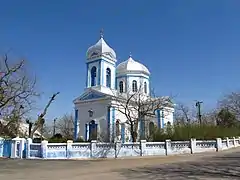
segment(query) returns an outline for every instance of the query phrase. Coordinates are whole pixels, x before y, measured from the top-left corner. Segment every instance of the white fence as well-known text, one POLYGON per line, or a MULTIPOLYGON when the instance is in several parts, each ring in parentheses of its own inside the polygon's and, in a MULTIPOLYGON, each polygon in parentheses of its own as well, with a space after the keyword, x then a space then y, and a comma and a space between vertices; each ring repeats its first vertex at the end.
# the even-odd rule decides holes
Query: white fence
POLYGON ((77 159, 100 158, 118 158, 144 156, 162 156, 180 154, 190 154, 202 152, 215 151, 220 151, 222 150, 240 146, 240 138, 224 139, 218 138, 215 140, 211 140, 203 141, 192 139, 189 141, 175 141, 167 140, 164 142, 147 142, 143 139, 141 142, 131 143, 123 143, 119 142, 113 143, 97 143, 95 140, 90 143, 73 143, 71 140, 66 143, 48 143, 48 141, 44 141, 41 143, 32 143, 31 139, 26 140, 24 139, 18 139, 13 143, 14 149, 13 153, 11 157, 15 158, 17 157, 21 158, 25 157, 28 159, 34 159, 38 158, 45 159, 77 159), (17 142, 20 146, 18 150, 15 148, 17 142), (25 149, 23 148, 24 144, 23 141, 26 141, 25 149), (24 156, 24 151, 26 153, 24 156))

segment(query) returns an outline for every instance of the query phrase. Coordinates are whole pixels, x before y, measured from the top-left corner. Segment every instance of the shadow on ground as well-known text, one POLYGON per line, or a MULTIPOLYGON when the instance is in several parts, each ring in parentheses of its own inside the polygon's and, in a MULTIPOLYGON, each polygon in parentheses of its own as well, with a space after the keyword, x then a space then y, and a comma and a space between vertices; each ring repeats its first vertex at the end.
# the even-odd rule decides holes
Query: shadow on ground
POLYGON ((121 175, 129 179, 133 179, 144 180, 148 179, 151 180, 172 179, 170 180, 193 179, 197 180, 206 179, 225 179, 240 180, 240 153, 235 153, 233 154, 229 154, 224 156, 204 158, 196 162, 185 162, 170 164, 163 164, 156 166, 124 170, 120 171, 121 175))

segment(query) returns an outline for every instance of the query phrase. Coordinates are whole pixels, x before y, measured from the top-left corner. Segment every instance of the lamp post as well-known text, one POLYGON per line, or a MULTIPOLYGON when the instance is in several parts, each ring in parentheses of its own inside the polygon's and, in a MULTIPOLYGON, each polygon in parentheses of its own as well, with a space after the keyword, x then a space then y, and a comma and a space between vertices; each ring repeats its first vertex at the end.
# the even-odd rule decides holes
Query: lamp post
POLYGON ((53 137, 56 133, 56 124, 57 118, 54 119, 53 130, 53 137))
POLYGON ((201 116, 202 118, 201 111, 201 104, 204 102, 200 101, 197 101, 196 104, 198 115, 199 124, 201 125, 202 123, 202 121, 201 116))

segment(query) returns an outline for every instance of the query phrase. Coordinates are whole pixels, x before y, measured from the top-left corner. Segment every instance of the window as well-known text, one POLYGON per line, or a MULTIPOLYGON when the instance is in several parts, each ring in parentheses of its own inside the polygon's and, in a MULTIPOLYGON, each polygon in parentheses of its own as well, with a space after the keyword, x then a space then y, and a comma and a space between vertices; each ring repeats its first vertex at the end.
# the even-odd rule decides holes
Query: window
POLYGON ((147 84, 148 83, 144 82, 144 93, 148 94, 147 93, 147 84))
POLYGON ((138 81, 134 80, 132 82, 132 90, 133 92, 137 92, 137 82, 138 81))
POLYGON ((119 84, 119 89, 120 93, 123 93, 123 81, 120 81, 119 84))
POLYGON ((154 133, 154 124, 155 123, 151 122, 149 124, 149 134, 151 137, 154 133))
POLYGON ((106 86, 110 88, 111 86, 111 70, 112 69, 108 68, 106 70, 106 86))
POLYGON ((119 136, 120 134, 120 120, 117 120, 116 123, 116 136, 119 136))
POLYGON ((96 72, 97 70, 95 66, 93 66, 91 70, 91 86, 95 86, 96 84, 96 72))

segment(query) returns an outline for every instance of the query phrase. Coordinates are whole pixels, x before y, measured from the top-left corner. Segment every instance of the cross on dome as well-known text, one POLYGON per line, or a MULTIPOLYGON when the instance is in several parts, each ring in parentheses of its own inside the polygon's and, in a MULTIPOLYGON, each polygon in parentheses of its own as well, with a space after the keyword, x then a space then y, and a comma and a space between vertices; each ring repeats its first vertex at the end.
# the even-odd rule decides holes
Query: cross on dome
POLYGON ((103 37, 103 29, 101 29, 100 32, 100 38, 97 43, 88 48, 87 53, 86 52, 87 59, 92 59, 97 57, 104 56, 109 59, 114 61, 115 63, 116 59, 116 54, 114 50, 106 43, 103 37))
POLYGON ((130 51, 129 56, 130 59, 132 57, 132 53, 130 51))
POLYGON ((100 31, 100 38, 103 38, 104 34, 103 35, 104 32, 103 27, 100 31))

